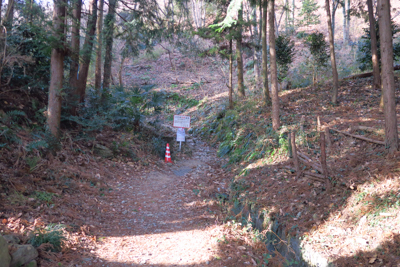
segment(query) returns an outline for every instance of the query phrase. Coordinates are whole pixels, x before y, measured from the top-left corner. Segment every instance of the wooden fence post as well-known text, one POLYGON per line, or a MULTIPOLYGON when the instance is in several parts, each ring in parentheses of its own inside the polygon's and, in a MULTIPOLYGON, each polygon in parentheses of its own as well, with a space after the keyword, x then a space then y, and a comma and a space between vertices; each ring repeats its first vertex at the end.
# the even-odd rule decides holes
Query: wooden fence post
POLYGON ((293 156, 292 151, 291 136, 291 132, 289 132, 288 135, 288 152, 289 158, 292 158, 293 156))
POLYGON ((325 127, 324 132, 325 130, 325 136, 327 148, 330 149, 331 147, 331 141, 329 127, 325 127))
POLYGON ((296 145, 295 140, 295 131, 291 132, 291 141, 292 151, 293 159, 296 170, 296 177, 298 178, 300 175, 300 168, 298 158, 296 145))
POLYGON ((321 164, 323 172, 324 177, 327 179, 328 179, 328 173, 326 161, 326 152, 325 145, 326 147, 325 140, 325 134, 324 132, 320 132, 320 137, 321 155, 321 164))

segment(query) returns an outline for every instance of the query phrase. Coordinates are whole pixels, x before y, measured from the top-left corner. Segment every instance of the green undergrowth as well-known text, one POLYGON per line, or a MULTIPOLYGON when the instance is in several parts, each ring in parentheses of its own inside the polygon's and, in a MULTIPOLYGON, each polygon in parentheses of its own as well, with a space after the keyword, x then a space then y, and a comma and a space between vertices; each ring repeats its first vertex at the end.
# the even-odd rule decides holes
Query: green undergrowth
POLYGON ((186 109, 199 105, 199 101, 179 94, 177 93, 164 92, 165 101, 164 108, 163 108, 165 112, 166 113, 170 115, 166 118, 170 121, 174 120, 173 119, 173 114, 179 114, 183 113, 186 109))
POLYGON ((49 244, 49 249, 54 252, 60 252, 62 249, 63 245, 66 240, 64 233, 63 229, 64 231, 65 226, 61 224, 50 224, 45 228, 39 228, 34 231, 31 237, 28 242, 34 246, 34 247, 38 247, 43 244, 49 244))
POLYGON ((288 154, 288 133, 285 126, 279 131, 273 130, 271 118, 264 119, 261 115, 260 109, 256 108, 255 102, 250 101, 239 108, 232 110, 223 110, 215 114, 212 114, 203 121, 202 125, 194 129, 194 133, 205 139, 210 140, 212 144, 218 146, 218 151, 217 155, 220 157, 228 157, 229 160, 226 166, 238 163, 250 163, 259 159, 264 159, 268 162, 273 160, 278 155, 288 154))

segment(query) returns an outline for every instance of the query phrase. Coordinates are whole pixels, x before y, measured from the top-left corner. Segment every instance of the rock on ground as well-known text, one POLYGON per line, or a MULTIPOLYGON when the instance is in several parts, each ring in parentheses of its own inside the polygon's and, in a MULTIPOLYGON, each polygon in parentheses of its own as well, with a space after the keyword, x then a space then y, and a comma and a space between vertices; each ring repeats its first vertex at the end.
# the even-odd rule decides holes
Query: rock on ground
POLYGON ((10 267, 18 267, 27 263, 29 263, 35 259, 37 256, 38 258, 38 253, 36 249, 31 245, 14 245, 16 249, 11 255, 12 260, 11 261, 10 267))
POLYGON ((2 267, 9 267, 10 265, 11 258, 8 251, 8 244, 6 240, 0 235, 0 262, 2 267))

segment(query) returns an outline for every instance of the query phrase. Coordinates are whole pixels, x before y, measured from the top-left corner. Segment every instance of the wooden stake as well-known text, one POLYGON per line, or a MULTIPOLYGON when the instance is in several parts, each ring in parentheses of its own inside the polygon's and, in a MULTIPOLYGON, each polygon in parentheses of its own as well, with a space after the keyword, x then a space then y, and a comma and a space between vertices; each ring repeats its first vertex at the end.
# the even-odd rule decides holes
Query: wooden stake
POLYGON ((328 150, 329 148, 330 150, 332 143, 331 145, 331 140, 330 136, 329 127, 327 127, 324 129, 325 133, 325 137, 328 150))
POLYGON ((326 154, 325 145, 326 147, 325 140, 325 134, 324 132, 320 132, 320 137, 321 155, 321 164, 323 172, 324 177, 327 179, 328 178, 328 174, 326 160, 326 154))
POLYGON ((296 177, 298 178, 300 175, 300 168, 298 160, 296 145, 295 140, 295 131, 291 132, 291 140, 292 150, 293 160, 296 170, 296 177))
POLYGON ((288 138, 288 150, 289 158, 292 158, 293 157, 292 150, 291 138, 291 134, 289 131, 288 138))
POLYGON ((305 115, 302 115, 301 119, 300 120, 300 132, 304 132, 305 117, 305 115))
POLYGON ((317 116, 317 131, 320 132, 321 132, 321 127, 320 118, 321 117, 317 116))

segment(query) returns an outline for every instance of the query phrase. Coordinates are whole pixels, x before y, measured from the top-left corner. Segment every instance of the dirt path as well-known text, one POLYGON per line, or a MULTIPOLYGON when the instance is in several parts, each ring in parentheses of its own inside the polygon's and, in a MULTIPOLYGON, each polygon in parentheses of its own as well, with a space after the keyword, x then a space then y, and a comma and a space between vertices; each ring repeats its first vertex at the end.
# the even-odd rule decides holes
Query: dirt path
POLYGON ((144 176, 126 175, 125 179, 112 181, 109 186, 116 188, 103 208, 105 212, 108 207, 112 210, 101 215, 103 223, 98 232, 98 239, 102 240, 92 252, 98 259, 87 259, 87 266, 206 266, 204 265, 215 266, 217 262, 212 262, 218 250, 217 241, 220 226, 217 222, 217 205, 211 201, 205 201, 193 192, 192 185, 198 183, 211 183, 215 173, 220 171, 209 166, 216 163, 215 153, 205 143, 198 141, 192 141, 193 151, 192 159, 182 159, 169 166, 160 161, 160 168, 151 171, 144 176))

